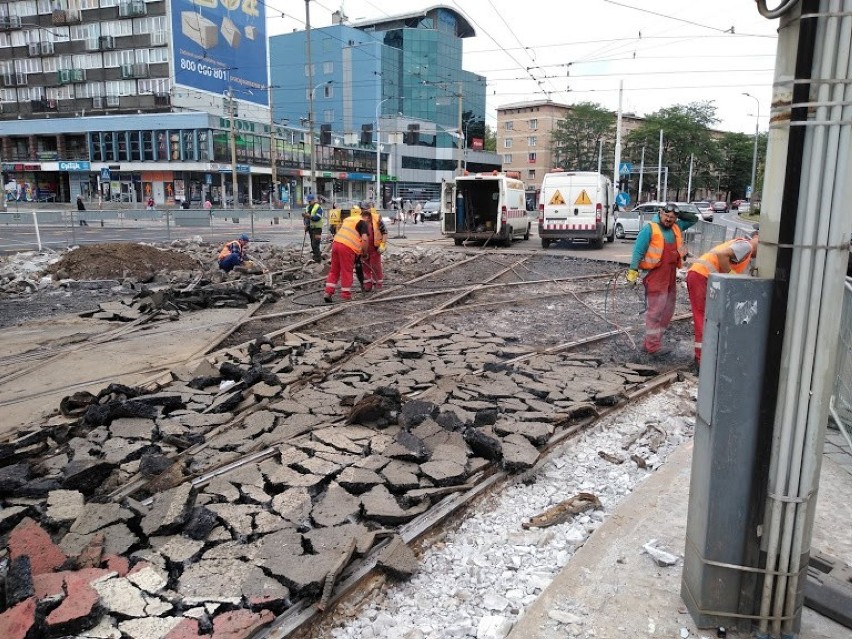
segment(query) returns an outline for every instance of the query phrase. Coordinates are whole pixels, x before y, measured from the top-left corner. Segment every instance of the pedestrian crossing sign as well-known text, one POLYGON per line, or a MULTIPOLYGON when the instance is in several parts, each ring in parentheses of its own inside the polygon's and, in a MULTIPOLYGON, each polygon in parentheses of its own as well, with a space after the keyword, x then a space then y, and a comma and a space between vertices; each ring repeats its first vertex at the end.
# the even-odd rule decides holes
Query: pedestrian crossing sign
POLYGON ((591 205, 592 202, 587 193, 585 189, 583 189, 573 204, 578 205, 591 205))
POLYGON ((549 205, 565 205, 566 203, 564 198, 559 190, 556 190, 553 194, 549 202, 549 205))

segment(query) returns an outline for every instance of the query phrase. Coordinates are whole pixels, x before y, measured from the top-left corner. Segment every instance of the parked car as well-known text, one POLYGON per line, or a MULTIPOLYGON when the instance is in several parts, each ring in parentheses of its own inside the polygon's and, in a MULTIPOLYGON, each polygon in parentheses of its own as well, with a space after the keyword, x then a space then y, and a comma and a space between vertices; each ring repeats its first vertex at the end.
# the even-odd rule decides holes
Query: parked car
POLYGON ((723 213, 729 213, 729 208, 727 202, 723 201, 715 201, 712 206, 714 212, 723 213))
POLYGON ((746 203, 747 203, 747 200, 742 199, 738 199, 731 202, 731 206, 730 207, 732 211, 734 210, 738 210, 741 204, 746 203))
POLYGON ((422 219, 425 220, 436 221, 440 219, 440 201, 435 200, 425 202, 422 206, 422 219))
POLYGON ((712 222, 714 218, 714 211, 713 207, 710 202, 702 201, 697 201, 690 204, 694 205, 698 210, 700 219, 706 222, 712 222))
MULTIPOLYGON (((645 223, 650 222, 652 219, 666 203, 654 202, 649 202, 638 206, 628 212, 618 213, 616 218, 615 233, 616 238, 623 239, 635 238, 638 234, 645 223)), ((681 210, 692 212, 701 218, 699 210, 693 203, 677 202, 673 203, 681 210)))

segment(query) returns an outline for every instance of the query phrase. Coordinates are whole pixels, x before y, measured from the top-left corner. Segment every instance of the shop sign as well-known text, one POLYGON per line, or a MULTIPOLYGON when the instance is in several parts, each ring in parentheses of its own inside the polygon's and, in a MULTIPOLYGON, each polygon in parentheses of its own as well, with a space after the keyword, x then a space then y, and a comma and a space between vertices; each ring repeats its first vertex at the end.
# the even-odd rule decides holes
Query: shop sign
POLYGON ((2 170, 5 172, 37 171, 41 170, 41 164, 10 163, 2 163, 2 170))
POLYGON ((91 163, 88 161, 58 161, 58 167, 59 171, 78 172, 89 172, 91 169, 91 163))

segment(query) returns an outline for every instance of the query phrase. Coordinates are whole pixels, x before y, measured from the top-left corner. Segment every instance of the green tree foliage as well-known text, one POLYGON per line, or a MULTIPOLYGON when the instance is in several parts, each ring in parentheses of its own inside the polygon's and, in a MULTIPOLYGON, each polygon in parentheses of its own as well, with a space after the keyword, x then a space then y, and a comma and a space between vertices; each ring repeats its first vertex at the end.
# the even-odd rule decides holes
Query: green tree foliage
POLYGON ((717 140, 718 153, 716 162, 718 184, 721 192, 728 193, 732 199, 744 198, 746 187, 751 178, 751 169, 753 153, 754 136, 740 133, 726 133, 717 140))
MULTIPOLYGON (((653 170, 659 147, 659 134, 663 130, 663 167, 668 166, 668 199, 682 201, 691 199, 691 194, 685 193, 689 178, 690 158, 694 154, 693 171, 693 191, 698 188, 716 189, 715 168, 717 157, 717 148, 710 128, 718 122, 715 106, 710 102, 696 102, 685 105, 676 105, 664 108, 647 116, 644 123, 627 136, 626 151, 622 157, 622 161, 629 161, 638 167, 643 147, 645 148, 645 166, 653 170)), ((656 174, 649 171, 645 177, 645 186, 656 184, 656 174)))
POLYGON ((484 150, 487 151, 496 152, 497 146, 497 140, 496 131, 489 126, 485 124, 484 135, 484 150))
POLYGON ((551 143, 555 165, 566 170, 597 171, 598 161, 598 141, 604 140, 604 172, 611 171, 611 165, 606 167, 607 148, 614 149, 616 116, 596 103, 584 102, 572 106, 569 116, 558 122, 551 136, 551 143))

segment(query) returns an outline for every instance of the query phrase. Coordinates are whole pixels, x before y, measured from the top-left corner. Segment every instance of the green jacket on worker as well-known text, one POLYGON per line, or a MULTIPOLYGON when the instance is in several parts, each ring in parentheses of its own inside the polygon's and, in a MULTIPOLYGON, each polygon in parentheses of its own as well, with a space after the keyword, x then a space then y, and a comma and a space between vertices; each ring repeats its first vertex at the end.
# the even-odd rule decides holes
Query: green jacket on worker
POLYGON ((316 202, 307 205, 303 216, 305 220, 305 226, 314 229, 322 229, 323 225, 323 208, 316 202))

